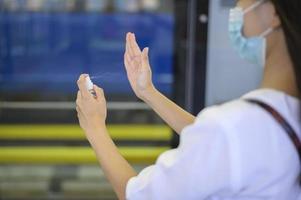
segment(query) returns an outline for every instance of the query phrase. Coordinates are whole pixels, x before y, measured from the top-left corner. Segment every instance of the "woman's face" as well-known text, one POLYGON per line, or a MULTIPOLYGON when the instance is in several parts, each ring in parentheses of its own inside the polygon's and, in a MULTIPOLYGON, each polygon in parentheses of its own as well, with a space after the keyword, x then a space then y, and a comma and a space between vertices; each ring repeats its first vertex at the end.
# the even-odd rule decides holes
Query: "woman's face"
MULTIPOLYGON (((265 1, 254 9, 244 15, 244 27, 243 32, 246 37, 249 37, 258 36, 268 29, 271 28, 276 28, 280 23, 276 14, 274 6, 270 1, 265 1)), ((238 0, 236 5, 240 7, 244 10, 248 8, 254 4, 255 3, 259 1, 260 0, 238 0)))

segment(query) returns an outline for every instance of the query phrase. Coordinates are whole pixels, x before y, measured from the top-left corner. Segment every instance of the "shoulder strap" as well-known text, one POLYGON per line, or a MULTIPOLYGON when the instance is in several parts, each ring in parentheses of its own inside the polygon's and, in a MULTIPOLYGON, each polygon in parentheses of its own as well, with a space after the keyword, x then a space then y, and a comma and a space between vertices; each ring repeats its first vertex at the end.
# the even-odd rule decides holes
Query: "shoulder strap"
POLYGON ((300 140, 297 135, 297 134, 292 127, 281 114, 274 109, 274 108, 267 104, 261 101, 254 99, 246 99, 244 100, 250 103, 255 104, 259 106, 265 110, 269 113, 270 113, 273 118, 279 123, 288 135, 291 140, 295 146, 298 152, 300 161, 301 161, 301 144, 300 140))

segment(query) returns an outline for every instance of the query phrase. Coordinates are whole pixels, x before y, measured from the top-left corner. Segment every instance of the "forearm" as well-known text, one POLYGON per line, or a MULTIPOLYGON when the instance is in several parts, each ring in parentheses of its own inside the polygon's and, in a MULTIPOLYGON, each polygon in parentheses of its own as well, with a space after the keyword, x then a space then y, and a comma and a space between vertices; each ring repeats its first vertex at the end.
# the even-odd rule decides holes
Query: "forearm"
POLYGON ((179 134, 180 134, 183 128, 193 123, 196 117, 189 113, 173 102, 166 97, 153 87, 145 96, 143 100, 165 121, 171 128, 179 134))
POLYGON ((98 160, 107 178, 113 187, 119 199, 125 199, 126 191, 126 187, 128 180, 132 177, 136 176, 137 174, 127 161, 125 160, 119 152, 118 149, 110 137, 105 126, 100 126, 94 130, 90 131, 89 135, 94 135, 94 138, 90 138, 89 141, 95 152, 98 160))

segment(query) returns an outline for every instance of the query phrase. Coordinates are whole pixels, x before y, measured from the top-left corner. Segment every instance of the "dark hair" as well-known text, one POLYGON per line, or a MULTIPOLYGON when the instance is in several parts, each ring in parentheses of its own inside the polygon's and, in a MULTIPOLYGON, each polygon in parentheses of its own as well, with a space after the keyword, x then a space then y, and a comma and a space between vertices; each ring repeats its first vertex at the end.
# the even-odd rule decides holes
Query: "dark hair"
MULTIPOLYGON (((301 11, 301 0, 269 0, 273 3, 282 23, 282 28, 284 32, 287 45, 290 56, 293 64, 298 92, 299 100, 301 97, 301 11)), ((301 186, 301 180, 300 176, 299 182, 301 186)), ((301 116, 301 109, 300 114, 301 116)))

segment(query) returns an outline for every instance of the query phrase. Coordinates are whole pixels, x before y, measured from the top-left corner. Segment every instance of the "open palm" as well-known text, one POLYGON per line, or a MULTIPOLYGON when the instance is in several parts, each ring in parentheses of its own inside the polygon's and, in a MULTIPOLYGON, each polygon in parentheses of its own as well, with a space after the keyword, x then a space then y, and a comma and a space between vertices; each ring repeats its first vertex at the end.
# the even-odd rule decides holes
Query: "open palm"
POLYGON ((135 93, 137 97, 143 99, 144 97, 150 89, 153 89, 152 76, 151 68, 149 62, 148 53, 149 49, 148 48, 144 48, 142 52, 141 51, 136 41, 135 35, 131 33, 128 33, 126 37, 126 50, 124 56, 124 62, 127 73, 128 78, 132 88, 135 93))

